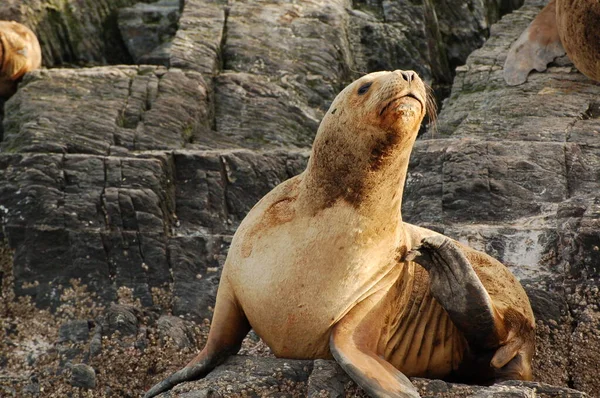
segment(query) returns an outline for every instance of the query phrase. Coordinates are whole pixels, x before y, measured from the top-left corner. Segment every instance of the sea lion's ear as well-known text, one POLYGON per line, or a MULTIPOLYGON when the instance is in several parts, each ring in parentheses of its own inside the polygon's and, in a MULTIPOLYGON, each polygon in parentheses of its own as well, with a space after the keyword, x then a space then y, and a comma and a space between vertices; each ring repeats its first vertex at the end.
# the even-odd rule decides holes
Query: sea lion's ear
POLYGON ((540 12, 509 50, 504 66, 504 78, 508 85, 518 85, 525 82, 530 71, 534 69, 540 72, 546 70, 548 64, 558 57, 565 55, 565 51, 561 43, 558 31, 556 19, 556 11, 555 0, 553 0, 540 12))

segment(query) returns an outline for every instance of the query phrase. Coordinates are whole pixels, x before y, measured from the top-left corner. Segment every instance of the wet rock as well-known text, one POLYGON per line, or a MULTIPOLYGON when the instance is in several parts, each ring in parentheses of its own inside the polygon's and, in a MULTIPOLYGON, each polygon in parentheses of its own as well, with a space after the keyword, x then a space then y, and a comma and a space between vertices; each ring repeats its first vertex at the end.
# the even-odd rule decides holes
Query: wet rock
POLYGON ((96 385, 96 375, 95 371, 91 366, 84 364, 76 364, 69 367, 72 373, 70 383, 72 386, 77 387, 88 389, 93 389, 96 385))

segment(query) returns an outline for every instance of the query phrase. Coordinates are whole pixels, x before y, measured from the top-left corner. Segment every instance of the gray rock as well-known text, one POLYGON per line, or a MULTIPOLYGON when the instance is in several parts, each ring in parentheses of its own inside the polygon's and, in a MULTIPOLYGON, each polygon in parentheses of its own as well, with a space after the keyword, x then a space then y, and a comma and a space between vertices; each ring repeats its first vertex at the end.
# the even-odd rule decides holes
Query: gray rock
POLYGON ((170 262, 173 266, 173 290, 174 296, 173 311, 174 315, 185 315, 197 320, 211 318, 222 268, 230 241, 229 236, 210 236, 206 238, 200 236, 196 237, 177 237, 170 240, 169 246, 170 262))
POLYGON ((209 88, 201 75, 197 72, 149 66, 134 67, 107 67, 72 70, 65 69, 39 70, 28 75, 18 93, 6 103, 7 116, 4 121, 4 140, 1 147, 4 152, 44 152, 101 155, 123 154, 131 150, 177 149, 206 135, 212 124, 212 111, 209 88), (50 91, 55 102, 49 102, 47 95, 50 91))
POLYGON ((95 320, 95 324, 94 333, 90 341, 89 348, 89 354, 92 358, 97 355, 101 352, 102 348, 102 327, 103 319, 99 318, 95 320))
POLYGON ((349 376, 335 362, 319 359, 314 361, 313 368, 308 380, 308 386, 307 397, 312 398, 317 398, 325 396, 331 398, 343 398, 346 396, 345 391, 345 386, 350 380, 349 376))
POLYGON ((179 394, 179 397, 184 398, 220 398, 224 397, 220 394, 211 389, 205 389, 203 390, 197 391, 193 391, 185 393, 179 394))
POLYGON ((60 344, 62 345, 58 345, 57 349, 60 359, 59 367, 61 368, 71 362, 83 352, 83 349, 79 347, 65 344, 60 344))
POLYGON ((439 380, 433 380, 412 378, 412 380, 418 389, 423 398, 446 397, 500 398, 552 398, 559 397, 586 398, 588 395, 572 389, 563 387, 557 387, 543 383, 534 382, 512 381, 503 382, 489 386, 466 385, 462 384, 449 383, 439 380))
POLYGON ((74 364, 70 368, 72 375, 71 374, 70 384, 75 387, 78 387, 88 389, 93 389, 96 385, 96 375, 95 371, 91 366, 84 364, 74 364))
POLYGON ((157 325, 160 338, 164 341, 168 339, 172 341, 178 348, 193 347, 195 344, 195 340, 193 332, 187 322, 180 318, 175 316, 163 315, 157 320, 157 325))
POLYGON ((249 394, 259 396, 306 396, 308 379, 313 369, 313 361, 305 360, 296 360, 232 356, 201 380, 183 384, 174 388, 170 396, 186 396, 182 393, 193 393, 192 397, 217 397, 221 396, 225 397, 240 394, 244 389, 249 394))
MULTIPOLYGON (((306 361, 282 359, 232 356, 201 380, 185 383, 175 387, 170 393, 160 396, 181 397, 211 397, 230 396, 243 393, 255 396, 291 396, 328 397, 365 396, 363 392, 348 378, 336 362, 327 360, 306 361)), ((448 397, 509 398, 553 398, 560 397, 585 398, 589 395, 568 388, 552 386, 544 383, 513 381, 503 382, 490 387, 449 383, 439 380, 411 378, 423 398, 448 397)))
POLYGON ((16 389, 13 388, 8 386, 2 385, 0 385, 0 392, 2 392, 3 396, 10 397, 15 397, 17 396, 17 392, 16 389))
POLYGON ((167 42, 162 44, 155 48, 150 52, 141 56, 138 61, 139 64, 160 65, 167 67, 170 65, 170 59, 172 48, 172 42, 167 42))
POLYGON ((23 392, 29 396, 31 396, 35 397, 40 396, 40 386, 38 378, 36 376, 32 376, 31 378, 30 376, 30 382, 24 387, 23 392))
POLYGON ((135 335, 138 333, 138 319, 136 315, 139 311, 138 309, 132 306, 111 303, 109 307, 105 310, 104 321, 105 327, 102 328, 105 333, 110 335, 118 331, 122 336, 135 335))
MULTIPOLYGON (((327 6, 279 4, 257 5, 239 2, 228 6, 222 1, 187 0, 184 5, 177 33, 172 43, 170 65, 183 69, 152 67, 109 67, 78 70, 56 69, 31 73, 26 77, 17 94, 6 105, 0 171, 3 182, 0 197, 5 210, 2 222, 7 238, 16 251, 14 260, 18 294, 32 294, 40 306, 57 305, 57 287, 68 285, 70 278, 79 278, 106 301, 114 300, 118 287, 128 286, 145 305, 153 305, 151 289, 170 282, 169 268, 177 269, 167 248, 183 247, 181 243, 201 230, 209 241, 222 239, 211 235, 231 235, 242 218, 258 199, 276 184, 301 171, 308 155, 288 148, 308 148, 319 120, 336 92, 353 76, 351 70, 363 49, 354 39, 355 14, 348 1, 336 1, 327 6), (278 154, 226 153, 232 148, 282 148, 278 154), (22 286, 26 283, 39 281, 39 285, 22 286), (348 32, 349 40, 338 32, 348 32), (205 152, 217 148, 224 152, 205 152)), ((177 314, 194 312, 201 317, 209 316, 215 281, 205 282, 208 289, 199 308, 190 296, 198 283, 178 277, 175 271, 176 290, 183 293, 175 299, 177 314)), ((358 18, 374 19, 356 8, 358 18)), ((424 58, 416 52, 406 55, 418 60, 424 58)), ((11 1, 5 8, 20 13, 11 1)), ((388 56, 384 47, 375 56, 388 56)), ((193 251, 182 255, 194 259, 193 251)), ((99 29, 92 23, 84 29, 99 29)), ((114 2, 110 7, 129 4, 114 2)), ((415 17, 424 9, 417 7, 415 17)))
POLYGON ((218 0, 185 0, 183 10, 179 22, 179 28, 172 43, 170 66, 200 72, 206 76, 210 76, 222 69, 222 46, 226 38, 226 20, 229 12, 226 1, 218 0))
POLYGON ((90 331, 89 324, 88 320, 77 320, 75 321, 67 322, 60 326, 59 333, 59 343, 66 342, 82 342, 88 340, 90 331))
MULTIPOLYGON (((159 47, 171 42, 177 30, 177 25, 180 15, 180 0, 161 0, 150 4, 142 3, 135 4, 133 7, 122 8, 118 10, 118 27, 124 42, 132 58, 134 63, 148 63, 141 60, 149 60, 148 55, 159 47)), ((168 62, 170 54, 167 50, 162 57, 155 60, 162 65, 169 66, 168 62)))
POLYGON ((47 66, 72 65, 93 65, 130 63, 131 59, 121 39, 117 24, 117 9, 135 4, 138 0, 97 0, 90 2, 74 0, 65 0, 49 2, 44 0, 4 0, 0 6, 0 19, 20 22, 31 28, 39 38, 42 50, 43 64, 47 66))

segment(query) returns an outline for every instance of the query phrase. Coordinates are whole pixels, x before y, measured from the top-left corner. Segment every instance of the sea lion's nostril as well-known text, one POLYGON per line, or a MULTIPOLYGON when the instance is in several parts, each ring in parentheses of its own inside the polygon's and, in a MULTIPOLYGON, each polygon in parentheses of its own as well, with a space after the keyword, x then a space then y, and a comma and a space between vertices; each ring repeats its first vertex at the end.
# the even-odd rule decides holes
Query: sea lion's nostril
POLYGON ((405 80, 410 84, 413 79, 414 72, 410 71, 403 71, 402 70, 401 75, 403 78, 405 80))

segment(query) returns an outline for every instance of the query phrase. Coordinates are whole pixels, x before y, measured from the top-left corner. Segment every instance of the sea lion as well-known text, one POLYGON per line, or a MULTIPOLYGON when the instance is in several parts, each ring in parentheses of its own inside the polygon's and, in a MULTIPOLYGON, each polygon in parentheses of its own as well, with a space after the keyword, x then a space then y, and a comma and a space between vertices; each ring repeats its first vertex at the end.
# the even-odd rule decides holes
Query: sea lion
POLYGON ((407 376, 442 378, 489 383, 504 378, 530 379, 534 340, 534 319, 528 299, 522 287, 506 267, 492 258, 435 232, 403 222, 401 215, 401 200, 411 151, 428 104, 426 86, 413 71, 372 72, 348 85, 335 99, 320 125, 306 170, 276 187, 253 207, 235 233, 222 274, 211 328, 205 348, 185 367, 150 389, 144 397, 152 397, 184 381, 203 377, 228 356, 237 352, 248 331, 252 327, 278 357, 312 359, 333 357, 350 376, 372 397, 419 397, 407 376))
POLYGON ((41 67, 42 58, 41 53, 41 49, 37 38, 31 30, 22 24, 12 21, 0 21, 0 97, 5 98, 11 96, 16 90, 19 79, 26 73, 30 71, 41 67))
POLYGON ((596 0, 552 0, 538 15, 510 48, 504 66, 504 79, 510 85, 518 85, 525 82, 530 71, 534 69, 540 72, 546 70, 548 64, 558 57, 566 54, 581 73, 593 80, 600 81, 600 15, 600 2, 596 0))

